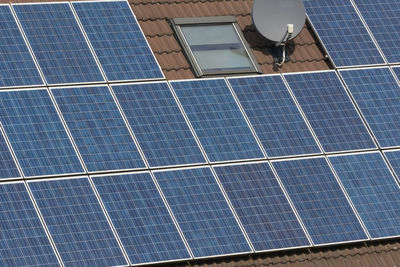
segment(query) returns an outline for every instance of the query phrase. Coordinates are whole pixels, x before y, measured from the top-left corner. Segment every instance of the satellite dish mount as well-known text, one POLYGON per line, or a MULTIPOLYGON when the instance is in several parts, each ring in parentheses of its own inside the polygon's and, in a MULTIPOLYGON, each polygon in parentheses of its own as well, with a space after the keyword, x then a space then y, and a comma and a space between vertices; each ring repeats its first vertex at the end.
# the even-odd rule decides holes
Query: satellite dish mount
POLYGON ((282 66, 286 59, 286 43, 296 37, 302 30, 306 20, 305 8, 301 0, 254 0, 252 11, 252 15, 253 23, 256 27, 259 33, 269 40, 275 43, 275 47, 280 47, 282 52, 282 58, 277 60, 277 65, 282 66))

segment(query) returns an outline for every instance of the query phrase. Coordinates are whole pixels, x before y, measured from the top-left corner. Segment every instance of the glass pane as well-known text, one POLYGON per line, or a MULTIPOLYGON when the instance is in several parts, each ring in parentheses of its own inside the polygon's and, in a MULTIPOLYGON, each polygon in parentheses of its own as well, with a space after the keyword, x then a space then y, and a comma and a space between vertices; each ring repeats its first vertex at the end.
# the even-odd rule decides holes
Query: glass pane
POLYGON ((221 25, 199 25, 181 26, 182 31, 193 53, 195 58, 203 72, 212 72, 236 70, 254 70, 253 65, 247 53, 232 24, 223 24, 221 25))

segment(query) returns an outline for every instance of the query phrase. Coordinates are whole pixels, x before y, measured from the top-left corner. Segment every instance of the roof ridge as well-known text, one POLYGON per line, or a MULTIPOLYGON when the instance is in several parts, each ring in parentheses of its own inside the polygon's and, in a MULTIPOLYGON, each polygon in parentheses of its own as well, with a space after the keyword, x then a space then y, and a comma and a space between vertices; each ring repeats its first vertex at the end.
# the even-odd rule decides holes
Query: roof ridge
POLYGON ((155 0, 141 1, 129 0, 129 4, 134 5, 146 5, 165 4, 177 4, 186 3, 213 2, 221 2, 225 1, 228 2, 237 1, 235 2, 241 1, 246 2, 246 0, 155 0))

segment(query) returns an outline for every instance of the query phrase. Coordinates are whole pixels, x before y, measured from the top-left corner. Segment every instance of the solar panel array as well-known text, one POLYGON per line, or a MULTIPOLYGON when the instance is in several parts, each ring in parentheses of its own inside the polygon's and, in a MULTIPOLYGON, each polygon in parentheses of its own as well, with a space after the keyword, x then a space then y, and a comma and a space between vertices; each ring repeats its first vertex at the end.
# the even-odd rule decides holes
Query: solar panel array
POLYGON ((349 66, 385 64, 381 51, 389 63, 397 62, 397 34, 389 35, 397 23, 384 20, 371 21, 370 7, 399 6, 393 1, 306 1, 305 5, 310 19, 338 70, 278 75, 267 75, 176 81, 166 81, 127 2, 117 1, 2 5, 0 9, 1 36, 0 71, 0 110, 0 189, 1 265, 86 266, 137 265, 226 255, 315 246, 400 236, 400 200, 399 196, 400 154, 399 67, 386 66, 345 69, 349 66), (343 16, 336 24, 332 22, 339 12, 343 16), (341 31, 350 31, 354 35, 341 36, 341 31))

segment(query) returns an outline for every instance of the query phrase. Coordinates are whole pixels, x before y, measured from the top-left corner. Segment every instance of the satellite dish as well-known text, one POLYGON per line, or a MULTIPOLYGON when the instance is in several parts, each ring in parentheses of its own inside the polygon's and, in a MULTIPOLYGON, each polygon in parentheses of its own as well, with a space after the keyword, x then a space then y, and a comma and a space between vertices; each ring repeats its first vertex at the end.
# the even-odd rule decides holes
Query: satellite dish
POLYGON ((252 16, 253 22, 260 34, 269 40, 279 44, 295 38, 302 30, 306 20, 305 8, 301 0, 254 0, 252 11, 252 16), (285 39, 286 35, 291 35, 286 40, 285 39), (288 34, 291 30, 292 34, 288 34))

